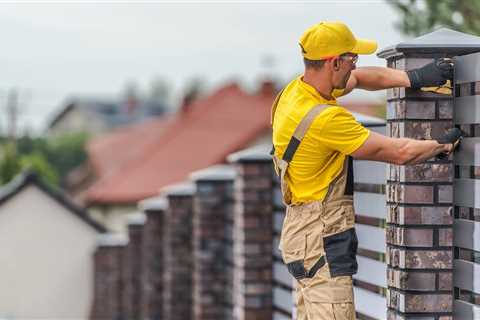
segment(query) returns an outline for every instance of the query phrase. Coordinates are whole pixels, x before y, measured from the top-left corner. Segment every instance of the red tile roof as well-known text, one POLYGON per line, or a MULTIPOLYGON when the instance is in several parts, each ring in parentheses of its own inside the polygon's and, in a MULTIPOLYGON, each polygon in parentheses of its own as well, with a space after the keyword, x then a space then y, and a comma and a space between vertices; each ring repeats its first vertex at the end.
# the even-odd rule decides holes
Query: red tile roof
POLYGON ((147 151, 149 147, 154 148, 164 129, 173 121, 173 117, 169 115, 157 118, 127 127, 116 129, 110 133, 97 137, 89 142, 87 146, 87 151, 89 155, 90 163, 97 177, 104 177, 115 171, 129 161, 134 159, 140 154, 147 151))
POLYGON ((144 125, 118 131, 92 142, 89 147, 92 163, 100 179, 87 190, 87 203, 92 204, 113 204, 132 203, 156 195, 162 187, 186 179, 191 172, 224 161, 228 154, 243 148, 269 130, 270 110, 274 96, 274 92, 251 95, 244 92, 237 85, 233 84, 222 88, 210 96, 194 102, 186 112, 180 112, 172 117, 152 121, 144 125))

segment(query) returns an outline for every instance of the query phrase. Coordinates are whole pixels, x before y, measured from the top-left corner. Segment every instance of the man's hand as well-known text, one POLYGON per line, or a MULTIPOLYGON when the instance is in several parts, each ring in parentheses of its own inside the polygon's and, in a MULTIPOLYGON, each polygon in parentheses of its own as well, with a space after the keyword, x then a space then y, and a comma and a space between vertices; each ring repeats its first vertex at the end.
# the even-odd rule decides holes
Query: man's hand
POLYGON ((407 71, 407 75, 410 81, 410 87, 414 89, 418 89, 423 87, 440 86, 445 84, 447 80, 453 80, 453 61, 448 58, 441 58, 435 60, 435 61, 424 66, 423 67, 407 71))
POLYGON ((441 144, 445 145, 445 149, 446 149, 444 152, 440 153, 436 156, 438 159, 447 159, 449 154, 453 152, 458 146, 463 138, 463 134, 461 130, 457 128, 452 128, 442 137, 436 140, 440 144, 441 144))

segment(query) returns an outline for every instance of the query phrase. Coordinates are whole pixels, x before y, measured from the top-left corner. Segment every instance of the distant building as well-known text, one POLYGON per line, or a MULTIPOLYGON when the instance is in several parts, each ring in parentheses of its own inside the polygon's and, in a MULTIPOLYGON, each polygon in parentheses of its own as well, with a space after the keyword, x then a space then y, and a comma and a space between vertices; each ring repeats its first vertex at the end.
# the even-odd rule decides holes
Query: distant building
POLYGON ((88 319, 93 297, 93 264, 92 255, 96 247, 97 237, 106 230, 90 219, 85 211, 76 206, 61 193, 44 183, 34 173, 26 173, 19 176, 0 189, 0 319, 88 319))
POLYGON ((167 110, 166 106, 156 101, 145 100, 127 99, 124 101, 93 98, 75 98, 70 100, 50 122, 48 127, 47 134, 53 136, 74 132, 86 132, 95 135, 107 132, 117 127, 140 122, 146 119, 164 114, 167 110))

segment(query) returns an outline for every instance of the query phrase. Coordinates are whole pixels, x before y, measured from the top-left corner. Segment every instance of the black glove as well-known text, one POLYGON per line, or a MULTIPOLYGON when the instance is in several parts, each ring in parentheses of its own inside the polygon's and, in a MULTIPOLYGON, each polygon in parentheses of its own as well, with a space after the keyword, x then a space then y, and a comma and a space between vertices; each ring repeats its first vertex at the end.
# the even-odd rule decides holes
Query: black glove
POLYGON ((418 89, 424 87, 440 86, 445 84, 447 80, 453 80, 453 63, 451 59, 447 58, 441 58, 420 68, 410 70, 406 72, 411 84, 411 89, 418 89))
MULTIPOLYGON (((443 136, 438 139, 437 140, 438 143, 443 144, 453 144, 452 152, 455 150, 460 143, 463 138, 463 133, 460 129, 456 128, 452 128, 443 136)), ((448 153, 444 152, 442 152, 435 157, 438 159, 443 160, 448 158, 448 153)))

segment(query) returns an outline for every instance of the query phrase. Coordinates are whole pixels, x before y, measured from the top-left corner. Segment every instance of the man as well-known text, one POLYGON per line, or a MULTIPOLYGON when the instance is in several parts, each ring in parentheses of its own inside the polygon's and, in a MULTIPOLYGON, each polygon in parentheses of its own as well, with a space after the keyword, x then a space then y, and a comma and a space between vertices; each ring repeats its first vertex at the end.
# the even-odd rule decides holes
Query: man
POLYGON ((287 208, 279 246, 290 273, 296 278, 297 316, 298 320, 355 319, 355 313, 351 275, 357 272, 356 254, 357 240, 354 227, 352 158, 380 161, 403 165, 419 163, 436 156, 451 153, 461 137, 459 129, 455 129, 438 141, 387 137, 368 130, 356 121, 350 112, 338 105, 335 98, 348 93, 355 88, 375 90, 397 87, 408 87, 417 88, 442 85, 453 76, 452 63, 444 59, 409 72, 381 67, 369 67, 355 68, 359 54, 372 54, 377 48, 375 41, 356 39, 346 25, 336 22, 323 22, 309 28, 300 39, 300 45, 304 59, 305 73, 288 84, 277 98, 272 109, 273 141, 274 145, 273 156, 275 167, 281 179, 282 192, 287 208))

